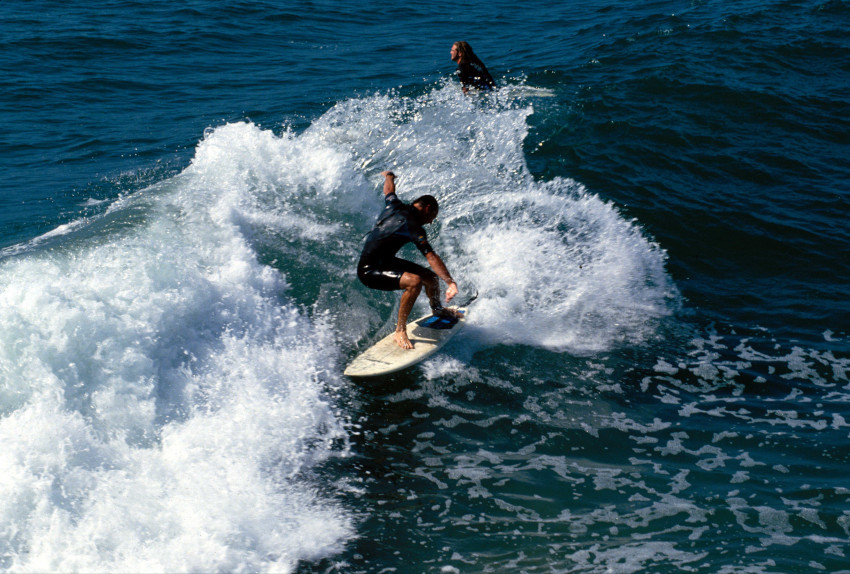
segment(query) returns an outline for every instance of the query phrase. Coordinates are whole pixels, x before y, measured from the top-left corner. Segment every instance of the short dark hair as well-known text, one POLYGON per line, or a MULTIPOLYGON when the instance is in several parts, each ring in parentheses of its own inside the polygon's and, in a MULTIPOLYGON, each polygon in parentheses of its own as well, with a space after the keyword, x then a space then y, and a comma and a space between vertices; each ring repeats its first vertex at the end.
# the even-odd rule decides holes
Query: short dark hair
POLYGON ((424 208, 430 208, 436 216, 439 210, 439 206, 437 200, 431 195, 423 195, 416 199, 413 203, 414 205, 418 204, 424 208))

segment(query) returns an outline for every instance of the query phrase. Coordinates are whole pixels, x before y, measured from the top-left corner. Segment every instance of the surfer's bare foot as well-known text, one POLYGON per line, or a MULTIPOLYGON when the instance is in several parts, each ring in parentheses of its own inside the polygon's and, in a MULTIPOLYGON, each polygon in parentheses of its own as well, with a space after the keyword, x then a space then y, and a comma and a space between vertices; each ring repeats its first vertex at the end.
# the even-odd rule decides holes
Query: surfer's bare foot
POLYGON ((409 339, 407 335, 406 331, 396 331, 394 334, 394 338, 396 342, 401 348, 406 349, 413 349, 413 345, 409 339))

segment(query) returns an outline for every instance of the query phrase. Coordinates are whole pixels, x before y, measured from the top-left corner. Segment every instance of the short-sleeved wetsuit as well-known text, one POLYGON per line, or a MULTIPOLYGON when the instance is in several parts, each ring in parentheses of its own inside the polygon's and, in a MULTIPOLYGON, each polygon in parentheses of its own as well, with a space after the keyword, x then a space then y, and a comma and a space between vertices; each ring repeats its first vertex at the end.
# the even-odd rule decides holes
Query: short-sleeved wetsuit
POLYGON ((363 284, 370 288, 389 291, 400 289, 400 281, 404 272, 410 272, 429 280, 437 277, 433 271, 411 262, 396 257, 396 253, 408 242, 413 242, 424 256, 433 251, 429 243, 424 229, 418 221, 413 207, 402 202, 394 192, 385 196, 385 208, 374 227, 367 237, 357 269, 358 277, 363 284))
POLYGON ((474 87, 481 90, 491 90, 495 88, 495 82, 484 64, 479 61, 465 62, 458 63, 457 73, 463 87, 474 87))

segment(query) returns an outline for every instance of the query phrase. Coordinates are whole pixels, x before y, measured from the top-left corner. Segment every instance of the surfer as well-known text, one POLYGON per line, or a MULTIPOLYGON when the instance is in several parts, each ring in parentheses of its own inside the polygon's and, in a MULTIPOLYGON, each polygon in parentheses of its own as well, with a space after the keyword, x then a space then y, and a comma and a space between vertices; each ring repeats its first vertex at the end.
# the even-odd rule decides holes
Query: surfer
POLYGON ((463 92, 467 93, 470 87, 487 91, 497 88, 495 82, 484 64, 474 53, 470 45, 464 41, 458 41, 453 44, 450 53, 452 61, 457 62, 458 66, 457 71, 462 87, 463 92))
POLYGON ((359 280, 369 288, 388 291, 403 290, 394 337, 397 344, 404 349, 414 348, 406 332, 407 320, 415 302, 424 286, 433 314, 441 316, 457 316, 457 311, 443 308, 440 302, 440 289, 438 277, 447 283, 446 298, 447 304, 458 292, 457 285, 440 257, 429 244, 423 225, 431 223, 437 216, 439 207, 435 197, 425 194, 410 204, 403 203, 395 194, 395 176, 390 170, 381 173, 385 178, 383 188, 385 207, 374 227, 367 237, 357 269, 359 280), (400 248, 409 242, 413 243, 426 258, 433 271, 412 262, 395 257, 400 248))

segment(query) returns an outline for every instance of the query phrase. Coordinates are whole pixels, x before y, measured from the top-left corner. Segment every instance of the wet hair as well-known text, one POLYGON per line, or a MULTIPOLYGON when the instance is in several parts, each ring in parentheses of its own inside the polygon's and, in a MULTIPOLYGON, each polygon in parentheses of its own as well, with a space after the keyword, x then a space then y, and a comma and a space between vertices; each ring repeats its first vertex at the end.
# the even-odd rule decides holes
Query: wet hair
POLYGON ((417 204, 424 208, 430 208, 434 215, 438 214, 439 206, 437 200, 433 196, 429 195, 423 195, 416 199, 413 203, 415 205, 417 204))
POLYGON ((472 63, 478 61, 478 57, 474 53, 470 45, 465 41, 458 41, 453 44, 457 49, 459 56, 459 61, 472 63))

